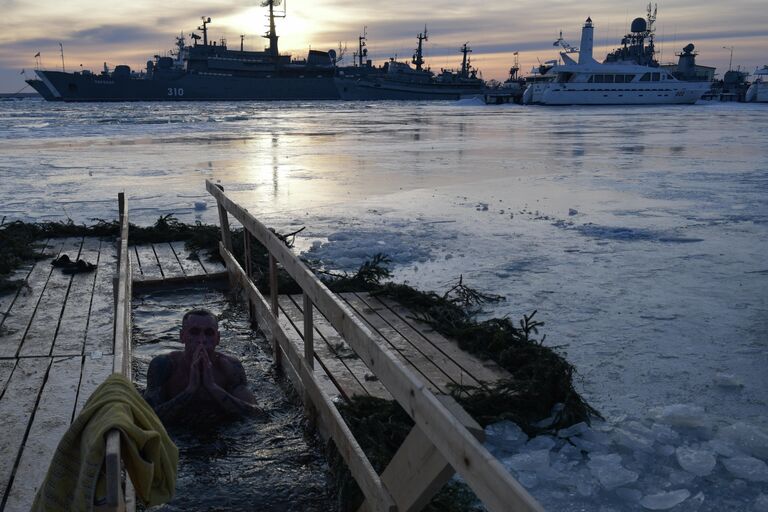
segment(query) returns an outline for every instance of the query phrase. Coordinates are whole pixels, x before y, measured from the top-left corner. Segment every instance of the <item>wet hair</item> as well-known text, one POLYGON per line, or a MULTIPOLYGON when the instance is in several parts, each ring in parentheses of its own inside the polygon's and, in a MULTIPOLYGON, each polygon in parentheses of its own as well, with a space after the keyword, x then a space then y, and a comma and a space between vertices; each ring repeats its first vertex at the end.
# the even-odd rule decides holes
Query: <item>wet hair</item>
POLYGON ((210 310, 203 308, 196 308, 198 309, 193 309, 185 313, 182 320, 182 330, 187 320, 191 316, 198 316, 211 318, 215 323, 218 330, 218 320, 216 316, 210 310))

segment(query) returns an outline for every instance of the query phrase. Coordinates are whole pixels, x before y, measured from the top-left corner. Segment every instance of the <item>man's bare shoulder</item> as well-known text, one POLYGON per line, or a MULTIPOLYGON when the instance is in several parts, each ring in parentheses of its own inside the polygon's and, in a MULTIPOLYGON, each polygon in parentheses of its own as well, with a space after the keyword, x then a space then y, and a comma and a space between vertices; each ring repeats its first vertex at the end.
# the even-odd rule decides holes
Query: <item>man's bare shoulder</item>
POLYGON ((223 366, 227 366, 233 368, 242 368, 242 364, 236 357, 228 355, 223 353, 218 352, 216 353, 217 359, 217 363, 223 366))
POLYGON ((158 370, 164 370, 172 373, 173 368, 182 360, 185 354, 181 351, 175 351, 157 355, 150 360, 150 368, 154 368, 158 370))

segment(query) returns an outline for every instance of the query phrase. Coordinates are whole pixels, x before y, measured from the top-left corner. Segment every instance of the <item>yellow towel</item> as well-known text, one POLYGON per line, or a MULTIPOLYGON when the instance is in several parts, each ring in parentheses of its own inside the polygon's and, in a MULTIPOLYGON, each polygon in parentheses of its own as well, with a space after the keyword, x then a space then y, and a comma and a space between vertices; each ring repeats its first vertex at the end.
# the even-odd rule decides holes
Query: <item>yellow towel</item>
POLYGON ((54 511, 92 511, 97 486, 104 488, 104 473, 101 469, 104 460, 106 432, 114 428, 121 429, 121 455, 138 497, 150 507, 170 500, 174 495, 178 457, 178 450, 170 439, 158 417, 124 376, 115 373, 97 388, 59 443, 44 481, 37 493, 32 509, 33 512, 54 511))

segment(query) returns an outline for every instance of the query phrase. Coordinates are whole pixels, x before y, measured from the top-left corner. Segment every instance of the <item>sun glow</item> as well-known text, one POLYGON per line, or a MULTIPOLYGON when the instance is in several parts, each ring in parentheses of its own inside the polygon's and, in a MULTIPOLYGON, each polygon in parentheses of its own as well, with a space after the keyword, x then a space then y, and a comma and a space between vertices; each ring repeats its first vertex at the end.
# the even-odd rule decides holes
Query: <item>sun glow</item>
MULTIPOLYGON (((236 35, 229 35, 227 39, 238 39, 240 34, 245 35, 244 46, 246 50, 259 51, 268 46, 268 42, 264 37, 269 31, 268 9, 256 6, 248 8, 237 15, 219 18, 215 21, 220 31, 230 33, 234 31, 236 35)), ((306 49, 310 44, 314 32, 312 22, 307 18, 296 12, 291 12, 289 16, 275 18, 276 30, 279 37, 279 45, 281 52, 286 52, 292 49, 306 49)), ((284 12, 276 9, 276 15, 284 12)), ((214 28, 213 22, 210 27, 214 28)))

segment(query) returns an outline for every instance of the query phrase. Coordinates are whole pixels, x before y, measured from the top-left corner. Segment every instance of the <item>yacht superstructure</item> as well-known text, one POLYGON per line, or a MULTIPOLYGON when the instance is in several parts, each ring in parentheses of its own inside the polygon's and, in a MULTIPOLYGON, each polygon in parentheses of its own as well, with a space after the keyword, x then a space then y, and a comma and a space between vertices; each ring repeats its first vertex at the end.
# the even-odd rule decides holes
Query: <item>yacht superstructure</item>
POLYGON ((755 79, 747 91, 745 99, 748 102, 768 102, 768 66, 763 66, 763 68, 756 70, 754 74, 755 75, 755 79))
POLYGON ((582 29, 581 43, 578 49, 562 43, 564 50, 560 53, 563 63, 552 66, 545 74, 551 80, 531 83, 523 97, 523 102, 550 105, 601 105, 686 104, 695 103, 710 88, 708 83, 680 81, 658 66, 654 58, 653 25, 655 14, 649 8, 648 19, 636 18, 632 24, 632 33, 623 38, 622 47, 610 53, 603 63, 597 62, 593 57, 594 24, 588 17, 582 29), (578 61, 571 56, 578 51, 578 61))

